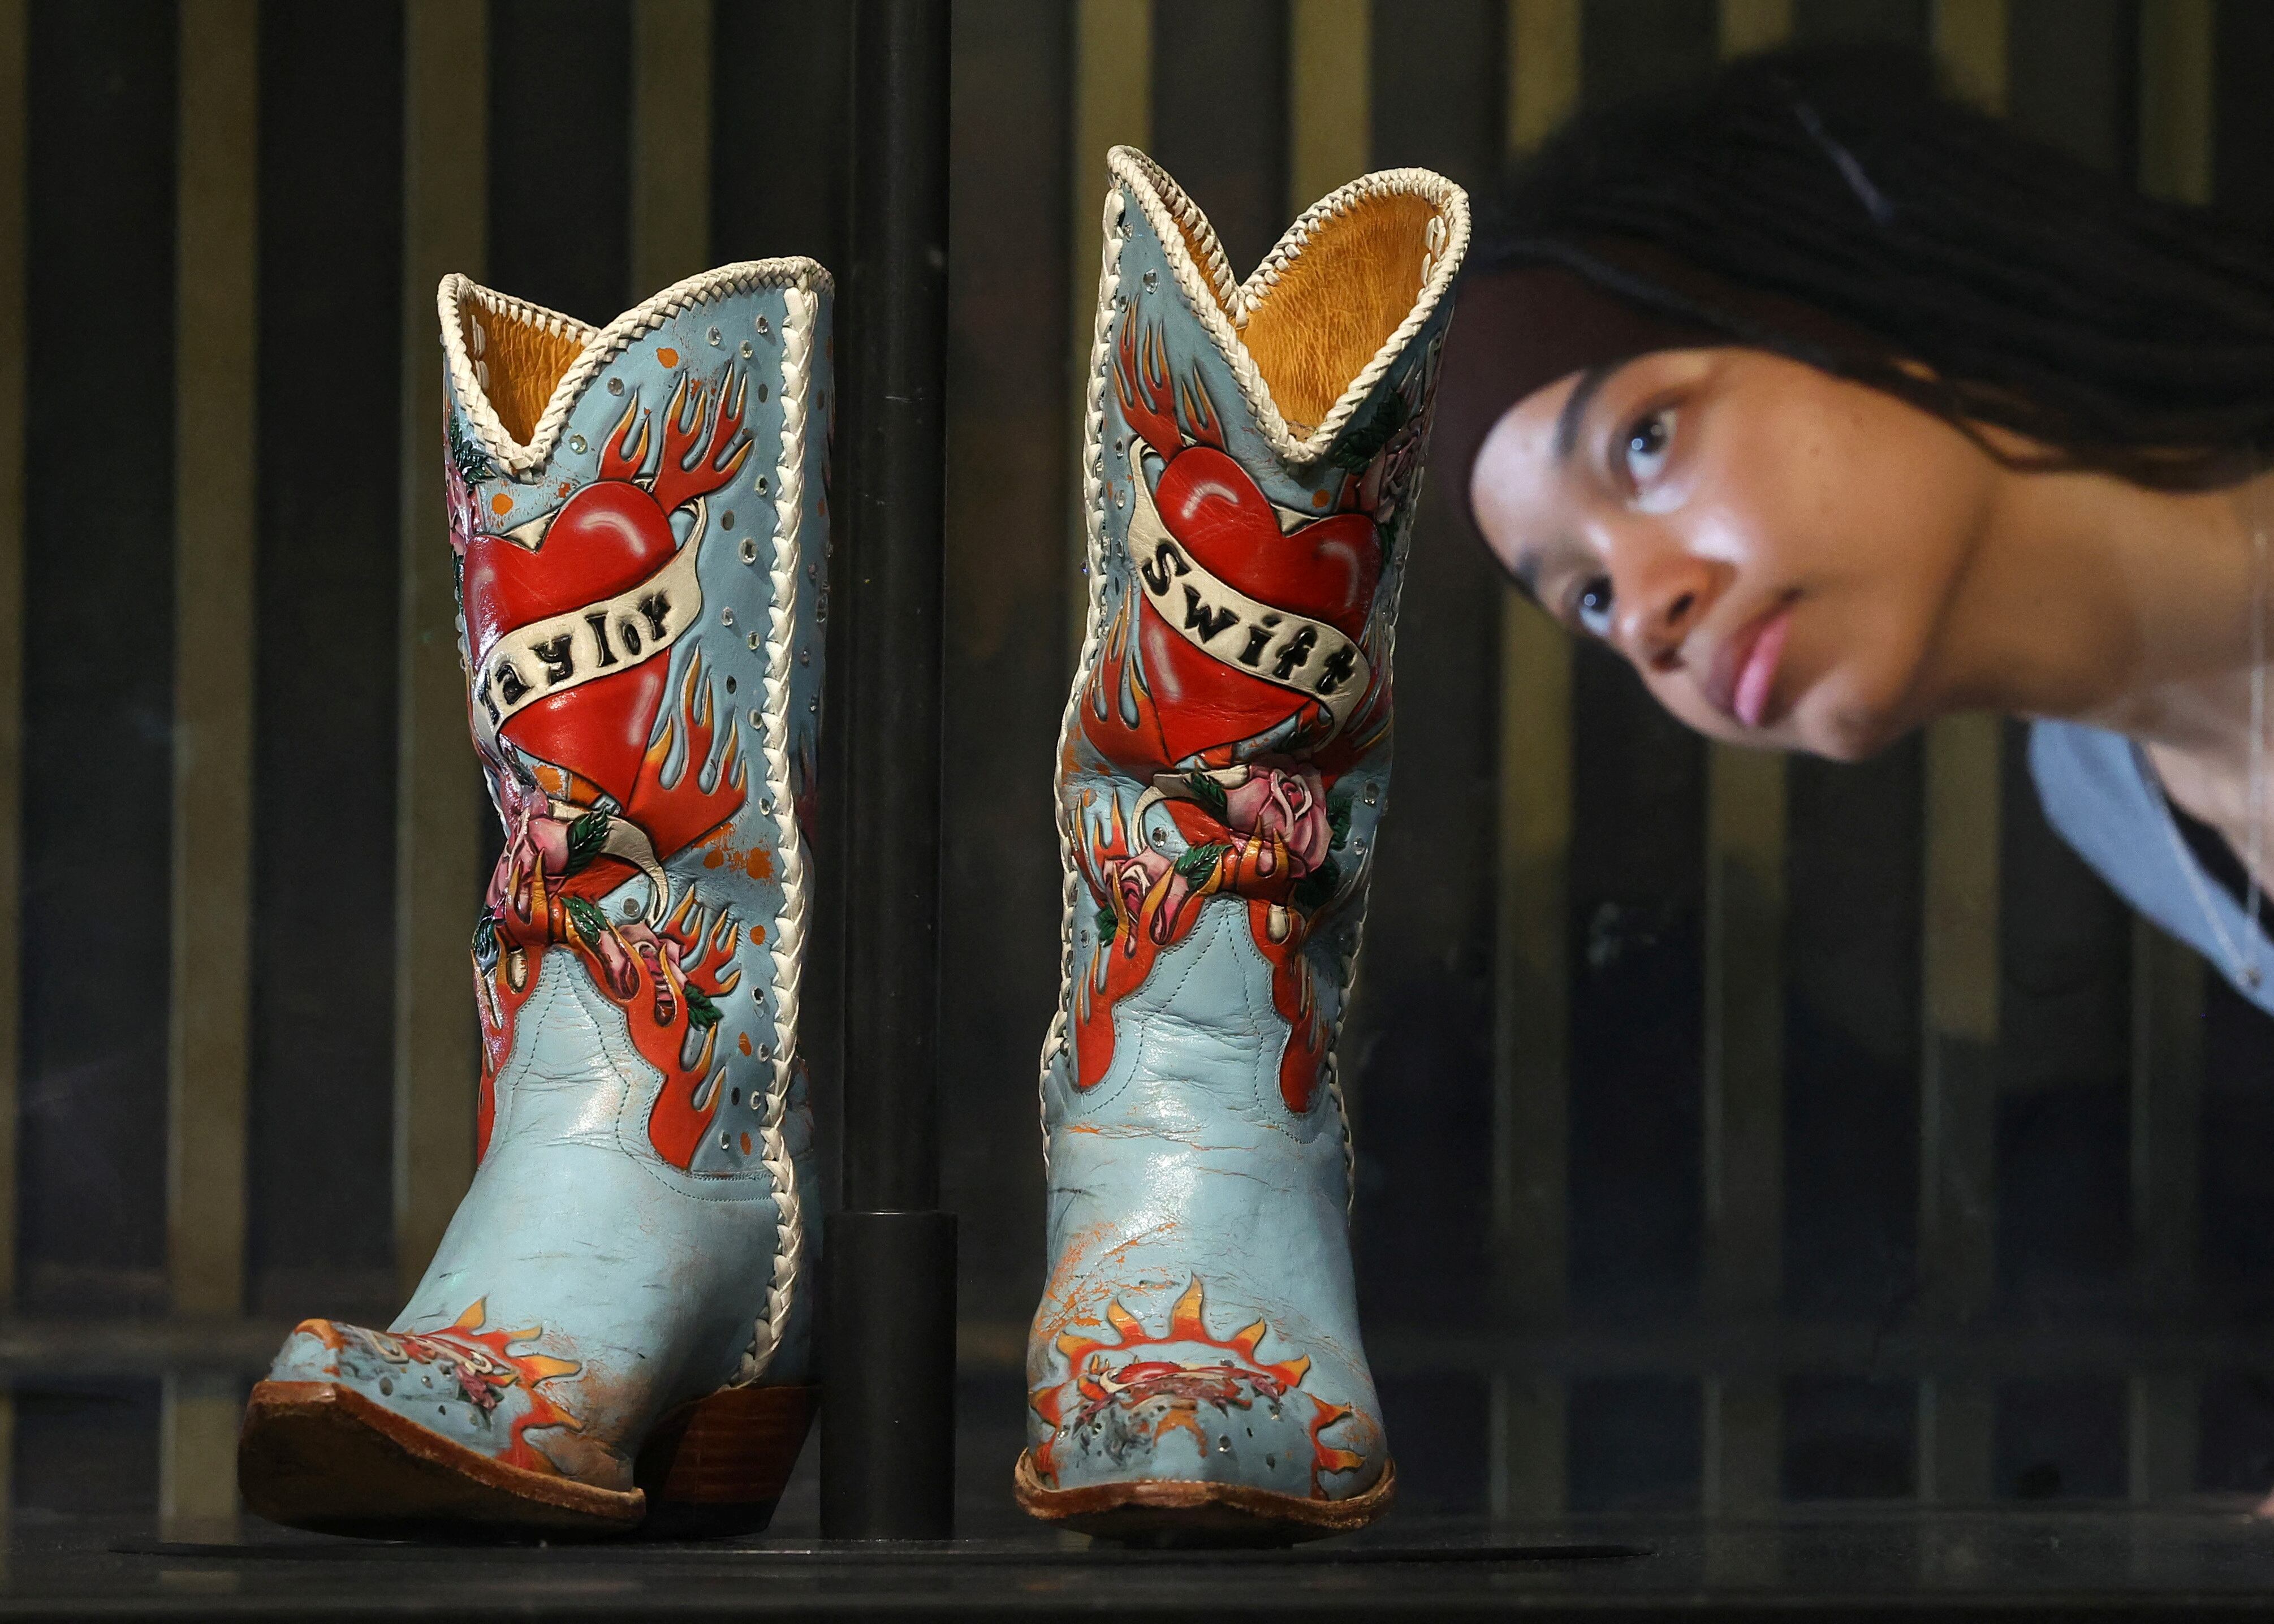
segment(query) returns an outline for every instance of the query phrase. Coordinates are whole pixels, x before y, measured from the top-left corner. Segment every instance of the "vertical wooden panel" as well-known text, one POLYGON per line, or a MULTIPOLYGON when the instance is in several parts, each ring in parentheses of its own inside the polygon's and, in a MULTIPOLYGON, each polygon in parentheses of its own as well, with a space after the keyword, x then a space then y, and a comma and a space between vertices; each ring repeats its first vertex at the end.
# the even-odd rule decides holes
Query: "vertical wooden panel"
POLYGON ((2213 164, 2211 88, 2213 84, 2217 14, 2213 0, 2155 0, 2139 8, 2141 184, 2153 194, 2193 202, 2208 202, 2211 195, 2213 164))
MULTIPOLYGON (((1926 735, 1922 978, 1924 1034, 1920 1131, 1919 1265, 1924 1310, 1946 1322, 1964 1322, 1986 1307, 1994 1280, 1994 1137, 2001 966, 1999 949, 2002 724, 1995 716, 1969 715, 1931 725, 1926 735)), ((1919 1497, 1929 1501, 1979 1500, 1989 1491, 1993 1404, 1979 1384, 1937 1375, 1921 1383, 1919 1497)), ((1936 0, 1931 22, 1935 49, 1955 82, 1989 108, 2002 109, 2007 93, 2004 0, 1936 0)))
POLYGON ((1529 151, 1550 136, 1577 107, 1581 89, 1583 7, 1580 0, 1509 0, 1504 34, 1507 56, 1504 104, 1508 150, 1513 154, 1529 151))
POLYGON ((631 298, 636 300, 707 267, 711 262, 712 0, 636 0, 633 19, 631 298))
POLYGON ((1793 29, 1793 0, 1720 0, 1719 17, 1721 53, 1725 59, 1770 49, 1785 42, 1793 29))
MULTIPOLYGON (((1570 1284, 1574 1313, 1644 1324, 1696 1313, 1702 1258, 1706 748, 1650 697, 1631 667, 1605 647, 1582 640, 1574 651, 1572 726, 1575 815, 1570 857, 1571 1078, 1569 1094, 1570 1284)), ((1702 1372, 1665 1379, 1574 1381, 1571 1391, 1570 1478, 1573 1504, 1644 1492, 1630 1440, 1647 1432, 1665 1453, 1651 1491, 1694 1504, 1704 1490, 1702 1372)), ((1720 17, 1713 0, 1588 0, 1583 33, 1583 93, 1591 108, 1662 93, 1710 72, 1719 55, 1720 17)))
POLYGON ((401 569, 396 879, 395 1207, 397 1277, 407 1292, 422 1273, 472 1174, 477 1047, 465 943, 481 886, 475 763, 466 733, 464 681, 458 655, 451 556, 445 535, 440 460, 441 375, 433 290, 446 273, 483 274, 488 129, 476 110, 489 105, 486 13, 444 0, 409 0, 405 18, 404 218, 401 417, 401 569))
POLYGON ((2009 23, 2007 0, 1933 0, 1931 25, 1933 49, 1960 91, 1991 111, 2003 112, 2006 108, 2009 79, 2007 65, 2009 23))
POLYGON ((1793 0, 1793 34, 1796 38, 1811 41, 1890 40, 1914 46, 1924 42, 1931 0, 1793 0))
MULTIPOLYGON (((2143 1312, 2167 1316, 2186 1312, 2195 1303, 2201 1230, 2206 967, 2193 951, 2141 918, 2133 924, 2131 1126, 2132 1246, 2135 1294, 2143 1312)), ((2218 15, 2210 0, 2165 0, 2140 9, 2140 184, 2151 193, 2195 204, 2210 203, 2214 193, 2218 15)), ((2201 1440, 2201 1372, 2134 1373, 2127 1387, 2128 1496, 2140 1503, 2188 1493, 2196 1486, 2201 1440)))
POLYGON ((2008 0, 2007 53, 2011 69, 2005 102, 2009 117, 2029 132, 2115 175, 2131 174, 2135 167, 2138 124, 2135 93, 2138 23, 2134 0, 2008 0))
MULTIPOLYGON (((1154 34, 1153 0, 1075 0, 1073 19, 1072 148, 1069 183, 1072 228, 1067 370, 1071 457, 1079 458, 1086 418, 1085 397, 1095 337, 1094 323, 1103 243, 1101 221, 1106 185, 1106 156, 1114 145, 1126 145, 1149 150, 1153 144, 1152 93, 1154 34)), ((1088 609, 1085 526, 1078 480, 1073 482, 1065 542, 1071 648, 1079 650, 1088 609)))
MULTIPOLYGON (((1716 743, 1708 751, 1706 816, 1705 1028, 1702 1192, 1704 1199, 1703 1297, 1708 1312, 1727 1320, 1772 1319, 1780 1306, 1782 1280, 1787 778, 1783 756, 1716 743)), ((1703 1391, 1702 1500, 1708 1516, 1758 1516, 1774 1507, 1781 1471, 1782 1396, 1775 1376, 1713 1372, 1703 1391)), ((1721 0, 1719 36, 1724 57, 1781 43, 1790 26, 1790 4, 1721 0)), ((1729 1579, 1733 1552, 1724 1546, 1708 1551, 1718 1576, 1729 1579)))
POLYGON ((1611 103, 1684 81, 1710 68, 1718 55, 1720 24, 1716 0, 1585 0, 1586 15, 1583 41, 1583 81, 1587 102, 1595 105, 1611 103))
MULTIPOLYGON (((482 8, 487 33, 468 32, 468 41, 497 41, 493 66, 485 66, 479 99, 456 110, 447 141, 478 145, 486 161, 454 177, 467 201, 478 209, 486 199, 486 281, 506 292, 599 326, 656 288, 634 285, 632 157, 637 143, 634 127, 635 36, 633 0, 492 0, 482 8)), ((429 325, 418 342, 433 350, 431 285, 425 294, 429 325)))
POLYGON ((1367 171, 1371 139, 1370 46, 1372 0, 1292 0, 1289 17, 1290 184, 1288 211, 1291 219, 1337 186, 1367 171))
POLYGON ((1153 0, 1152 92, 1153 106, 1152 154, 1207 214, 1223 244, 1233 276, 1242 280, 1255 267, 1284 226, 1284 201, 1288 194, 1287 0, 1153 0))
MULTIPOLYGON (((0 343, 0 626, 8 635, 0 635, 0 1312, 13 1306, 17 1259, 17 1141, 21 1026, 23 673, 26 378, 24 345, 0 343)), ((27 312, 25 278, 26 141, 26 0, 0 0, 0 330, 22 334, 27 312)))
MULTIPOLYGON (((1492 1204, 1495 1297, 1502 1322, 1540 1330, 1560 1328, 1566 1309, 1570 1054, 1569 861, 1572 816, 1571 653, 1569 635, 1511 587, 1502 586, 1498 631, 1492 1204)), ((1493 1377, 1489 1500, 1496 1516, 1550 1518, 1566 1500, 1568 1397, 1563 1381, 1532 1372, 1502 1369, 1493 1377)), ((1575 110, 1580 93, 1582 11, 1578 0, 1510 0, 1505 23, 1504 132, 1508 152, 1518 155, 1542 142, 1575 110)))
MULTIPOLYGON (((2217 34, 2210 56, 2214 73, 2210 110, 2214 125, 2213 196, 2222 209, 2255 229, 2263 243, 2274 238, 2274 98, 2263 94, 2265 64, 2274 61, 2274 6, 2248 3, 2219 5, 2216 15, 2217 34)), ((2136 40, 2137 26, 2127 7, 2114 19, 2120 27, 2128 24, 2127 38, 2136 40)))
MULTIPOLYGON (((1406 547, 1396 670, 1397 753, 1374 861, 1358 984, 1338 1052, 1352 1115, 1359 1179, 1352 1232, 1361 1305, 1370 1327, 1458 1324, 1474 1315, 1491 1275, 1493 959, 1499 574, 1465 523, 1461 483, 1436 470, 1426 485, 1406 547)), ((1488 187, 1505 154, 1501 0, 1447 0, 1427 7, 1375 5, 1372 20, 1373 168, 1423 165, 1475 190, 1488 187)), ((1385 1377, 1382 1402, 1394 1447, 1417 1462, 1430 1456, 1479 1468, 1472 1404, 1437 1404, 1419 1375, 1385 1377)))
MULTIPOLYGON (((1783 758, 1776 755, 1715 746, 1709 756, 1706 801, 1706 989, 1703 1132, 1704 1299, 1709 1312, 1728 1320, 1767 1320, 1779 1309, 1782 1285, 1784 959, 1787 796, 1783 758)), ((1717 1377, 1706 1391, 1706 1489, 1709 1510, 1750 1513, 1773 1504, 1777 1491, 1777 1395, 1773 1379, 1717 1377)))
MULTIPOLYGON (((1998 917, 2000 812, 2000 724, 1995 716, 1963 716, 1933 724, 1926 735, 1923 970, 1924 1041, 1920 1131, 1919 1267, 1923 1305, 1929 1315, 1952 1324, 1968 1320, 1986 1307, 1993 1282, 1993 1142, 1999 982, 1998 917)), ((1922 1387, 1919 1482, 1923 1500, 1978 1500, 1988 1493, 1990 1402, 1969 1384, 1931 1377, 1922 1387)))
POLYGON ((736 0, 714 11, 712 29, 710 252, 721 262, 794 254, 812 256, 841 279, 846 268, 844 257, 851 7, 813 7, 797 0, 736 0))
POLYGON ((27 367, 25 598, 38 609, 22 625, 25 686, 22 1095, 19 1217, 23 1297, 74 1314, 162 1310, 165 1298, 167 1141, 163 1124, 170 966, 173 618, 176 17, 171 8, 90 0, 30 8, 27 321, 20 335, 27 367))
POLYGON ((260 139, 260 323, 253 839, 252 1012, 248 1144, 248 1295, 251 1312, 277 1317, 392 1315, 395 1307, 390 1158, 393 1071, 399 457, 395 424, 402 344, 403 17, 399 6, 262 6, 260 139), (330 71, 341 60, 361 64, 351 76, 330 71))
POLYGON ((167 1538, 192 1540, 226 1537, 238 1510, 236 1468, 237 1442, 245 1401, 237 1379, 227 1372, 173 1371, 163 1378, 160 1412, 159 1505, 161 1531, 167 1538))
MULTIPOLYGON (((798 0, 735 0, 712 14, 711 254, 720 263, 794 254, 811 256, 841 279, 846 265, 852 6, 812 7, 798 0)), ((841 704, 849 685, 832 679, 825 683, 817 786, 824 808, 811 846, 815 921, 803 975, 802 1047, 808 1063, 817 1143, 823 1146, 814 1211, 833 1210, 841 1117, 844 854, 833 840, 835 799, 843 786, 841 704)), ((820 602, 827 670, 842 671, 845 616, 830 616, 826 595, 820 602)), ((834 421, 832 489, 845 489, 841 463, 851 437, 834 421)), ((833 543, 825 547, 825 579, 835 573, 833 543)))
MULTIPOLYGON (((992 0, 956 9, 952 103, 949 342, 954 360, 948 393, 944 751, 949 764, 943 808, 940 938, 943 966, 987 967, 948 975, 941 1011, 942 1094, 958 1103, 943 1123, 943 1204, 961 1214, 960 1312, 968 1319, 1018 1326, 1030 1314, 1041 1282, 1043 1190, 1035 1153, 1035 1056, 1058 990, 1058 937, 1062 906, 1051 797, 1044 790, 1074 651, 1063 639, 1067 399, 1057 372, 1068 305, 1095 308, 1096 263, 1073 282, 1066 244, 1073 147, 1066 73, 1073 34, 1060 0, 992 0)), ((1018 1413, 989 1411, 990 1416, 1015 1429, 1018 1413)))
MULTIPOLYGON (((1569 635, 1511 589, 1505 589, 1501 619, 1495 934, 1495 1021, 1492 1207, 1495 1296, 1505 1322, 1546 1331, 1562 1326, 1567 1301, 1570 1045, 1569 864, 1572 829, 1571 667, 1569 635)), ((1562 1507, 1561 1385, 1509 1372, 1498 1380, 1510 1425, 1497 1431, 1495 1510, 1547 1515, 1562 1507)))
POLYGON ((172 1304, 177 1314, 236 1314, 243 1304, 250 953, 255 517, 254 367, 256 335, 257 10, 255 0, 192 0, 179 10, 175 507, 177 559, 171 1008, 169 1041, 168 1246, 172 1304))

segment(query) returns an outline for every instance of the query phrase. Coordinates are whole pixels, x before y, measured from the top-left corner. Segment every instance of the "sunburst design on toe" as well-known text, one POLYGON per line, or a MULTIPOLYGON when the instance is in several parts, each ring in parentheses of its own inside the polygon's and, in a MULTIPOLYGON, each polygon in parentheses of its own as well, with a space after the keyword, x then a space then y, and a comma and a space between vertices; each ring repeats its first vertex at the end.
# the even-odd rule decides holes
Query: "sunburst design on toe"
POLYGON ((1227 1419, 1261 1406, 1276 1422, 1289 1405, 1309 1406, 1310 1494, 1325 1500, 1321 1474, 1354 1470, 1365 1463, 1362 1453, 1325 1444, 1321 1434, 1352 1415, 1352 1406, 1335 1404, 1299 1389, 1313 1364, 1306 1355, 1266 1362, 1259 1350, 1272 1329, 1262 1317, 1222 1340, 1207 1328, 1204 1282, 1195 1275, 1172 1305, 1165 1335, 1155 1335, 1116 1297, 1106 1310, 1113 1340, 1072 1332, 1059 1336, 1055 1345, 1071 1372, 1068 1380, 1036 1387, 1029 1396, 1033 1408, 1052 1430, 1032 1455, 1035 1477, 1047 1488, 1058 1486, 1058 1449, 1062 1443, 1095 1440, 1108 1449, 1124 1449, 1134 1440, 1156 1448, 1164 1433, 1188 1432, 1204 1460, 1213 1452, 1231 1453, 1230 1432, 1208 1435, 1203 1405, 1227 1419), (1232 1357, 1207 1358, 1209 1351, 1232 1357))

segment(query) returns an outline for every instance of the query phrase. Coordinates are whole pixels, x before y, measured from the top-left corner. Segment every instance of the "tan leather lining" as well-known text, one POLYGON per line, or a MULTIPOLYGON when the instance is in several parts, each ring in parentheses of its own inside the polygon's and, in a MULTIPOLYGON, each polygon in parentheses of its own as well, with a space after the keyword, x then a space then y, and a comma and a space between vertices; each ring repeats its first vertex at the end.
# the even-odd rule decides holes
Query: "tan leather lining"
POLYGON ((486 393, 503 427, 517 442, 529 443, 556 386, 584 350, 583 342, 554 334, 509 313, 468 305, 462 312, 469 352, 476 355, 486 372, 486 393), (483 336, 479 347, 475 344, 473 327, 478 322, 483 336))
POLYGON ((1246 345, 1283 416, 1298 434, 1307 433, 1324 419, 1352 381, 1412 312, 1423 285, 1430 222, 1439 216, 1437 206, 1426 198, 1405 193, 1372 197, 1321 225, 1249 316, 1244 333, 1246 345))

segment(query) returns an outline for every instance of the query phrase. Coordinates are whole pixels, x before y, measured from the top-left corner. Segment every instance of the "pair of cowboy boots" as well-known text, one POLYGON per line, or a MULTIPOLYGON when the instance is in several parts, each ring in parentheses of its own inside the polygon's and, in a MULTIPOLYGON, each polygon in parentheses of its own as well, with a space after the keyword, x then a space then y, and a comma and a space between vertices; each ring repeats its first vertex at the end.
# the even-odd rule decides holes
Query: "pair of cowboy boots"
MULTIPOLYGON (((473 735, 508 839, 471 943, 483 1041, 477 1177, 411 1302, 384 1333, 318 1319, 298 1327, 252 1397, 239 1462, 247 1503, 273 1521, 342 1531, 734 1532, 764 1527, 813 1416, 811 1132, 796 1044, 819 687, 831 287, 810 260, 731 266, 679 284, 599 330, 450 277, 440 288, 450 518, 473 735)), ((1029 1345, 1029 1437, 1014 1489, 1032 1514, 1113 1538, 1287 1540, 1359 1527, 1388 1506, 1395 1479, 1356 1323, 1347 1234, 1351 1147, 1333 1065, 1389 770, 1390 645, 1440 347, 1469 227, 1459 188, 1418 169, 1358 180, 1306 213, 1254 275, 1237 286, 1199 209, 1141 154, 1114 151, 1084 456, 1091 613, 1058 757, 1065 985, 1043 1068, 1052 1270, 1029 1345)))

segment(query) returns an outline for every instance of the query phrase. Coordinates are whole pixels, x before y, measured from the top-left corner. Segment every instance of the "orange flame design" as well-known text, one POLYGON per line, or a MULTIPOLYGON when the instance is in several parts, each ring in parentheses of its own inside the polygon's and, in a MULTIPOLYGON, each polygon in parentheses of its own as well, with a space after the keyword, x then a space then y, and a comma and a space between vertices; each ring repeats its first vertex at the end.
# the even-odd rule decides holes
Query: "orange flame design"
POLYGON ((739 987, 742 971, 732 961, 740 926, 726 909, 709 918, 690 890, 659 933, 671 948, 656 961, 641 959, 643 982, 653 983, 658 972, 662 975, 650 1019, 630 1021, 635 1045, 664 1075, 666 1080, 649 1116, 649 1135, 659 1154, 673 1165, 686 1169, 714 1122, 726 1092, 726 1067, 712 1065, 719 1027, 714 1025, 706 1031, 692 1064, 681 1065, 692 1016, 683 989, 692 985, 715 1004, 739 987), (666 1006, 672 1010, 667 1021, 659 1014, 666 1006))
POLYGON ((581 1432, 583 1423, 541 1391, 539 1384, 581 1371, 581 1364, 536 1353, 517 1355, 510 1351, 510 1344, 528 1342, 542 1335, 543 1327, 481 1331, 486 1314, 486 1298, 478 1299, 450 1327, 425 1334, 388 1333, 380 1344, 395 1343, 410 1363, 448 1365, 467 1399, 486 1411, 501 1402, 504 1390, 518 1385, 527 1395, 530 1407, 512 1425, 509 1447, 496 1458, 523 1470, 557 1475, 560 1469, 523 1436, 531 1430, 555 1427, 581 1432))
POLYGON ((676 714, 665 717, 647 750, 625 816, 646 832, 659 859, 666 859, 704 838, 734 816, 747 800, 747 765, 741 753, 739 729, 729 727, 727 743, 707 792, 701 786, 718 733, 718 708, 704 658, 697 651, 689 662, 676 714), (664 776, 681 726, 685 731, 685 749, 679 773, 666 781, 664 776))

